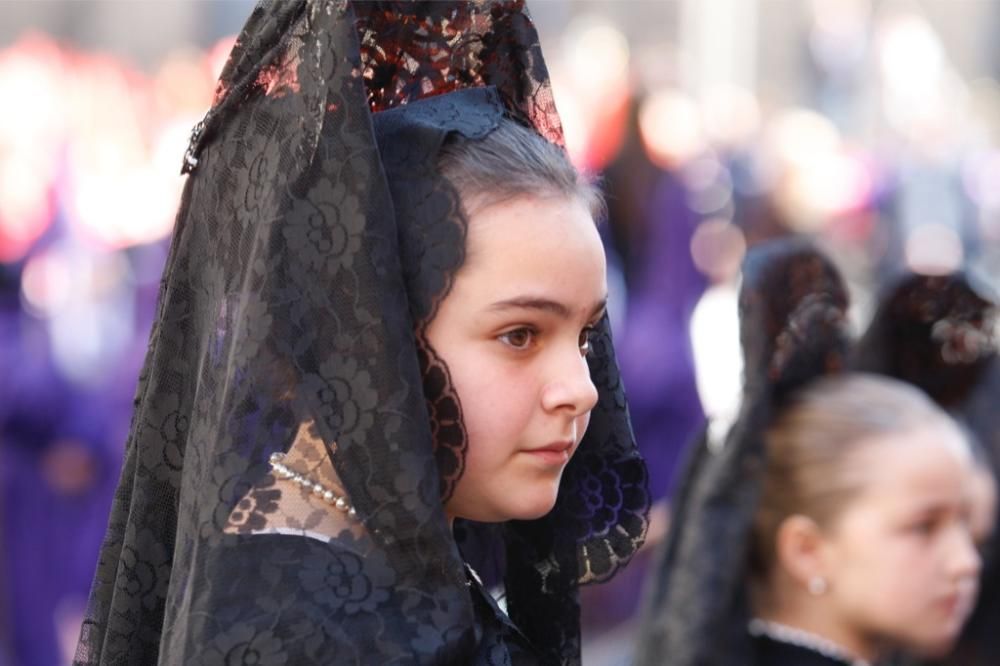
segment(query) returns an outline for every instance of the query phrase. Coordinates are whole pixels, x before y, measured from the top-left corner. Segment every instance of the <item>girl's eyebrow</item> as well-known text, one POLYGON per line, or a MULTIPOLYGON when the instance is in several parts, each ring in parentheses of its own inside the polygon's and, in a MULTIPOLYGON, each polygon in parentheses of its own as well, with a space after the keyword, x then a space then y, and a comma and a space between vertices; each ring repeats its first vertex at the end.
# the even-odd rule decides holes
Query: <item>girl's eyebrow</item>
MULTIPOLYGON (((924 502, 915 507, 912 507, 909 515, 913 516, 926 517, 935 516, 949 512, 955 509, 956 505, 946 499, 937 499, 924 502)), ((958 503, 960 508, 961 502, 958 503)))
MULTIPOLYGON (((488 307, 489 311, 497 312, 514 309, 525 309, 538 310, 553 314, 564 319, 569 319, 572 315, 572 309, 565 304, 551 299, 527 296, 520 296, 495 302, 488 307)), ((593 319, 603 314, 607 304, 607 296, 604 296, 592 309, 588 319, 593 319)))

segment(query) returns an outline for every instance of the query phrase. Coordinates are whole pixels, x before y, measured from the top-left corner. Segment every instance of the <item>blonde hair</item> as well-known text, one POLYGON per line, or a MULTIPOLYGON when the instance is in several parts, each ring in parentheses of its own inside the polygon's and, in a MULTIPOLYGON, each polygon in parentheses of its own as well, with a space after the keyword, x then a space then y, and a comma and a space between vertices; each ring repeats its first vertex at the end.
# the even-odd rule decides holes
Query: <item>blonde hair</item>
POLYGON ((900 381, 876 375, 848 373, 818 380, 799 392, 781 411, 765 435, 767 458, 760 500, 752 528, 750 572, 755 576, 767 576, 776 560, 775 544, 778 530, 784 520, 794 514, 809 517, 821 527, 830 526, 862 484, 854 473, 855 454, 879 436, 909 432, 935 421, 956 425, 943 411, 918 389, 900 381))

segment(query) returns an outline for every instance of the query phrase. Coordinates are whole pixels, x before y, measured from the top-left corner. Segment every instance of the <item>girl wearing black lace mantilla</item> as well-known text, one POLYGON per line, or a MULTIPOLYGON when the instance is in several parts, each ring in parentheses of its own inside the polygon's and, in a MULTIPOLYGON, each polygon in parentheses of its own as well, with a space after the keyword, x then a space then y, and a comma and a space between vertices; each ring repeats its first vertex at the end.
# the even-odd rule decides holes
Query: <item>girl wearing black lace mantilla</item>
POLYGON ((642 665, 703 666, 873 666, 901 652, 942 655, 955 643, 975 601, 980 565, 970 522, 974 511, 973 480, 977 473, 966 436, 949 416, 916 388, 894 379, 848 370, 847 291, 835 267, 821 252, 801 241, 783 241, 752 248, 745 260, 740 298, 741 339, 746 362, 742 410, 723 444, 699 444, 685 474, 641 632, 637 662, 642 665))
POLYGON ((610 578, 641 545, 648 507, 645 468, 636 454, 605 315, 604 257, 593 220, 601 201, 568 163, 535 31, 521 2, 315 2, 261 2, 243 29, 222 76, 214 105, 194 133, 184 163, 187 181, 132 422, 124 466, 77 653, 78 664, 411 664, 579 664, 578 586, 610 578), (497 530, 504 610, 465 563, 454 534, 474 535, 497 530))

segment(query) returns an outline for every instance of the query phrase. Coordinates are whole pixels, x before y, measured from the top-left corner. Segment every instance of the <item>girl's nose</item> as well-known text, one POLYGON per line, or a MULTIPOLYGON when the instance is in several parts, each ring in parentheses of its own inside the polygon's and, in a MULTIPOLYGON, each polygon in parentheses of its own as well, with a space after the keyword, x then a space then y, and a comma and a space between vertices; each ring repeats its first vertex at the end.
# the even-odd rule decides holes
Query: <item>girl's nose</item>
POLYGON ((564 410, 575 417, 587 413, 594 408, 598 399, 598 392, 591 378, 586 358, 580 354, 579 350, 574 348, 568 353, 560 353, 560 362, 553 364, 552 377, 544 387, 542 395, 542 406, 547 411, 557 411, 564 410))
POLYGON ((976 547, 970 530, 963 526, 953 530, 953 536, 950 541, 949 562, 950 573, 957 578, 978 578, 981 568, 981 557, 976 547))

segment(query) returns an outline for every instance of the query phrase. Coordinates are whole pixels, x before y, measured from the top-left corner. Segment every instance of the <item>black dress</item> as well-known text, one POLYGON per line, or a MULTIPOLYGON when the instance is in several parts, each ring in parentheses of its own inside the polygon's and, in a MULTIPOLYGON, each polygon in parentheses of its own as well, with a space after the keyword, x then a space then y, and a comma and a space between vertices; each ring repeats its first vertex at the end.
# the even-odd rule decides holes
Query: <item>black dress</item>
POLYGON ((851 666, 849 661, 844 660, 822 654, 809 648, 778 641, 768 636, 760 635, 753 637, 753 658, 751 664, 755 666, 851 666))

